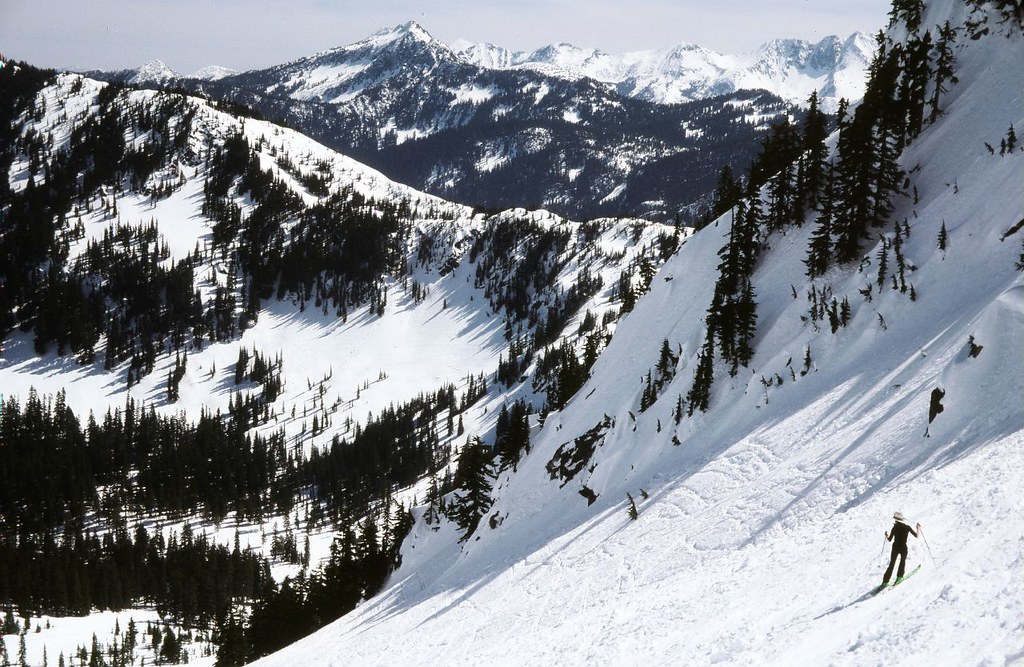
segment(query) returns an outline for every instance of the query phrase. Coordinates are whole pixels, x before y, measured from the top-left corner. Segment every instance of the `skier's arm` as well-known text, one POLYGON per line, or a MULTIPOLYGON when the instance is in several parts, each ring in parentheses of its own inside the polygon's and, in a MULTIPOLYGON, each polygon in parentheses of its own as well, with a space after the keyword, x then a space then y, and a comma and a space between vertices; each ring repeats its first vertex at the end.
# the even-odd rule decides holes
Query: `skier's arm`
POLYGON ((921 525, 919 521, 916 525, 917 531, 908 527, 909 532, 916 538, 918 538, 919 537, 918 532, 920 531, 921 527, 921 525))

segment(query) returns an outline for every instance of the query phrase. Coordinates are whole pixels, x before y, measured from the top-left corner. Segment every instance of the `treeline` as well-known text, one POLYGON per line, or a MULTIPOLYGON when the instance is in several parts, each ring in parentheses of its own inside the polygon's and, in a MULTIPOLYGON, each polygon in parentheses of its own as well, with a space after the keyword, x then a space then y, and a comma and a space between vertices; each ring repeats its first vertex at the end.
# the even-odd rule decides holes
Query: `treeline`
MULTIPOLYGON (((578 316, 584 305, 604 287, 604 280, 591 269, 607 258, 596 246, 595 241, 607 229, 599 222, 583 224, 575 236, 567 226, 543 225, 530 218, 496 218, 475 237, 467 255, 468 262, 476 264, 474 286, 483 290, 493 310, 505 315, 505 337, 509 342, 507 353, 501 355, 494 377, 496 382, 508 387, 525 378, 523 374, 536 358, 537 363, 532 382, 533 390, 546 392, 547 399, 541 413, 561 408, 586 380, 600 350, 611 339, 605 327, 618 315, 608 311, 600 324, 591 312, 585 312, 578 330, 562 336, 569 322, 578 316), (558 285, 558 278, 567 268, 570 247, 573 243, 591 248, 592 261, 578 269, 573 283, 566 289, 558 285)), ((623 270, 612 296, 620 300, 619 314, 630 312, 641 294, 647 291, 661 261, 667 260, 679 245, 678 230, 674 233, 662 233, 623 270)), ((638 239, 643 227, 635 226, 628 232, 638 239)))
MULTIPOLYGON (((217 633, 217 666, 240 665, 280 649, 311 633, 352 610, 359 602, 370 598, 380 590, 389 575, 401 565, 400 547, 414 523, 412 513, 386 495, 377 508, 370 508, 364 519, 353 525, 351 508, 343 509, 339 522, 343 527, 332 545, 329 559, 312 573, 302 572, 267 590, 252 606, 250 614, 238 607, 220 621, 217 633)), ((432 526, 444 516, 454 522, 462 533, 461 542, 472 538, 493 504, 492 485, 498 468, 514 468, 523 455, 529 452, 529 407, 521 400, 502 408, 498 418, 494 446, 485 444, 478 438, 470 438, 461 449, 453 477, 448 473, 441 477, 439 460, 428 461, 429 482, 425 498, 424 522, 432 526)), ((436 393, 432 418, 440 414, 438 408, 451 410, 455 404, 454 389, 446 388, 436 393)), ((389 429, 402 423, 398 416, 411 412, 402 410, 383 418, 378 436, 385 437, 389 429)), ((316 472, 335 472, 351 478, 344 468, 331 468, 333 462, 316 466, 316 472)), ((408 432, 409 424, 394 433, 408 432)), ((420 406, 430 411, 430 404, 421 402, 420 406)))
POLYGON ((129 397, 125 405, 98 418, 90 414, 84 426, 66 403, 63 391, 52 398, 41 398, 31 390, 22 406, 15 396, 8 396, 0 408, 0 516, 0 534, 38 535, 62 525, 82 525, 89 512, 98 512, 116 526, 123 522, 127 513, 162 513, 179 516, 197 512, 217 521, 234 510, 242 517, 257 520, 277 510, 291 507, 295 496, 274 492, 295 458, 286 451, 284 436, 280 432, 266 436, 246 434, 249 425, 229 415, 205 412, 193 423, 180 416, 164 416, 135 404, 129 397))
MULTIPOLYGON (((83 233, 80 216, 96 209, 116 221, 118 193, 124 188, 149 189, 155 199, 178 182, 148 186, 155 171, 170 165, 172 156, 184 151, 194 107, 182 96, 158 94, 145 103, 130 103, 117 86, 104 86, 95 97, 99 111, 69 120, 60 100, 52 110, 34 95, 55 76, 21 65, 6 67, 0 79, 0 116, 5 117, 0 160, 6 174, 16 156, 28 160, 26 185, 15 193, 6 178, 3 184, 4 206, 0 208, 0 278, 0 333, 18 325, 35 329, 35 345, 41 351, 56 343, 60 351, 80 354, 82 361, 89 362, 100 334, 113 332, 118 345, 111 357, 145 357, 145 345, 160 347, 171 332, 157 321, 157 306, 174 310, 177 304, 190 305, 195 296, 189 284, 184 295, 178 295, 189 260, 183 266, 161 267, 167 249, 156 246, 148 230, 132 236, 128 228, 118 227, 102 242, 91 245, 87 258, 71 271, 65 268, 69 244, 83 233), (32 130, 22 133, 22 119, 41 121, 46 117, 74 125, 66 146, 54 149, 50 135, 32 130), (101 266, 110 270, 99 282, 91 277, 101 266), (115 295, 127 298, 111 308, 115 295), (136 136, 138 141, 127 143, 126 135, 136 136)), ((188 327, 187 313, 172 313, 188 327)))
POLYGON ((234 417, 204 414, 196 425, 135 406, 133 401, 82 428, 62 395, 43 400, 31 391, 23 407, 10 396, 0 410, 0 571, 0 599, 30 613, 83 614, 92 609, 121 609, 144 601, 178 622, 203 626, 217 620, 221 664, 237 664, 271 652, 333 620, 376 593, 399 563, 399 548, 412 523, 412 513, 390 500, 390 491, 430 475, 426 503, 452 518, 469 538, 490 506, 490 490, 496 462, 512 467, 529 448, 529 408, 521 400, 500 412, 494 447, 474 439, 465 445, 454 475, 444 473, 446 453, 438 447, 438 424, 451 436, 462 433, 461 414, 488 391, 483 377, 474 377, 461 398, 450 385, 399 408, 390 408, 308 458, 284 448, 283 436, 249 437, 234 417), (276 537, 270 552, 304 567, 301 574, 278 585, 270 579, 267 562, 248 552, 216 545, 187 526, 165 542, 161 530, 151 535, 140 525, 129 531, 132 515, 162 513, 201 514, 216 520, 234 509, 242 519, 263 520, 272 513, 296 512, 305 507, 307 528, 331 520, 341 530, 326 564, 309 574, 308 545, 300 556, 292 532, 276 537), (110 529, 101 536, 84 530, 88 512, 99 512, 110 529))
MULTIPOLYGON (((159 200, 185 181, 179 163, 202 164, 187 142, 197 106, 182 95, 159 93, 144 101, 133 101, 120 85, 105 85, 95 95, 96 107, 69 119, 62 100, 51 109, 37 95, 43 86, 55 83, 55 74, 23 65, 11 66, 0 75, 0 118, 6 119, 0 138, 0 165, 7 174, 17 158, 28 164, 26 185, 16 192, 6 177, 0 189, 4 197, 0 218, 0 339, 16 326, 33 331, 36 353, 75 354, 81 363, 92 364, 98 352, 107 371, 128 360, 128 386, 153 370, 158 355, 202 348, 205 342, 232 340, 255 321, 263 300, 293 296, 303 310, 308 303, 344 318, 350 309, 369 303, 374 312, 382 313, 387 300, 384 277, 405 275, 405 248, 411 227, 408 204, 373 201, 346 188, 309 207, 285 183, 260 167, 257 151, 240 133, 229 136, 222 146, 205 151, 207 178, 202 212, 213 220, 213 250, 228 259, 225 279, 214 279, 213 296, 205 301, 197 288, 197 267, 212 251, 203 248, 169 263, 168 247, 158 233, 156 223, 123 224, 118 211, 118 198, 130 190, 159 200), (85 235, 83 215, 109 218, 110 226, 71 263, 68 249, 85 235), (66 147, 56 148, 46 128, 62 122, 73 126, 66 147), (247 196, 254 208, 244 216, 236 198, 247 196)), ((298 175, 305 186, 327 196, 322 164, 316 174, 298 175)), ((177 381, 168 380, 168 397, 175 400, 177 381)), ((82 92, 82 79, 69 84, 72 95, 82 92)))
MULTIPOLYGON (((484 377, 473 377, 460 397, 452 384, 370 417, 364 425, 351 425, 347 437, 336 435, 328 447, 305 454, 302 447, 288 445, 282 429, 266 435, 248 433, 256 414, 262 423, 268 408, 262 400, 238 396, 227 414, 204 412, 194 423, 179 415, 163 416, 128 399, 123 409, 115 409, 98 418, 90 414, 84 426, 66 403, 63 391, 48 399, 30 391, 22 406, 16 396, 7 396, 0 408, 0 535, 36 536, 63 525, 83 525, 90 511, 98 513, 114 526, 124 525, 129 514, 201 515, 217 522, 233 511, 242 519, 257 521, 304 506, 310 523, 341 522, 362 514, 397 488, 405 487, 442 465, 451 454, 439 445, 438 423, 448 438, 462 433, 461 414, 488 392, 484 377)), ((320 422, 313 416, 314 429, 326 428, 329 413, 323 409, 320 422)))
POLYGON ((187 522, 179 534, 172 530, 167 540, 160 529, 151 534, 140 524, 132 531, 120 529, 99 535, 79 529, 65 531, 61 537, 51 531, 15 539, 0 539, 0 599, 18 609, 21 614, 84 615, 95 609, 120 610, 143 603, 153 604, 162 615, 184 625, 205 625, 225 616, 235 603, 264 596, 274 588, 268 563, 253 552, 240 549, 237 543, 233 549, 211 543, 204 534, 195 535, 187 522))

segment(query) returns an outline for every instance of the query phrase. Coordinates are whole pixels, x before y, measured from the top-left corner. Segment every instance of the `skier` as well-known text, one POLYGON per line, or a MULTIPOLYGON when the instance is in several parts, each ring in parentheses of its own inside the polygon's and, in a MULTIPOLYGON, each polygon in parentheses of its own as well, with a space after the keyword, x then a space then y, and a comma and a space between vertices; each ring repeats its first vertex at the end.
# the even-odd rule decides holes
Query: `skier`
POLYGON ((893 542, 891 552, 890 563, 885 572, 882 584, 883 587, 888 584, 898 557, 900 561, 897 573, 896 584, 900 583, 904 577, 907 554, 907 535, 912 534, 916 539, 921 528, 921 523, 916 523, 916 530, 907 524, 902 513, 898 511, 893 516, 895 522, 891 530, 885 533, 885 540, 893 542))

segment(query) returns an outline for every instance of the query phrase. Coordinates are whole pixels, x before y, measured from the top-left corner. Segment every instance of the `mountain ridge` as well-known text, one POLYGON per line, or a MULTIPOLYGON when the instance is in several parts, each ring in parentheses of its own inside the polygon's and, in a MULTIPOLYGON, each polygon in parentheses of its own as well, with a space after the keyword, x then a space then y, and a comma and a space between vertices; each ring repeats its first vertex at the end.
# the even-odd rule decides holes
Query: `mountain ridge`
POLYGON ((539 206, 576 218, 628 214, 660 221, 680 219, 690 225, 704 216, 711 187, 724 166, 741 173, 752 160, 770 123, 803 112, 777 103, 772 88, 805 106, 812 89, 823 85, 818 108, 834 107, 840 75, 806 69, 794 76, 790 62, 815 63, 843 50, 836 40, 821 42, 816 49, 791 40, 766 47, 775 56, 758 59, 761 68, 736 68, 740 59, 688 45, 655 52, 626 54, 636 62, 615 64, 613 57, 593 51, 589 73, 574 63, 584 51, 565 44, 538 50, 549 62, 496 68, 455 51, 414 22, 380 30, 362 40, 268 68, 201 81, 182 79, 152 85, 181 85, 199 94, 236 102, 283 121, 419 189, 486 209, 539 206))
POLYGON ((724 164, 741 171, 759 148, 759 138, 772 122, 791 110, 768 92, 743 92, 688 105, 662 105, 622 96, 604 84, 586 78, 566 80, 526 70, 493 70, 467 63, 415 23, 380 31, 365 40, 276 66, 210 81, 181 83, 197 93, 246 105, 269 117, 281 119, 324 142, 424 191, 485 208, 543 207, 574 218, 629 214, 664 221, 683 213, 689 222, 724 164), (728 124, 729 130, 709 131, 728 124))
POLYGON ((502 69, 525 68, 564 78, 589 77, 613 86, 624 95, 661 103, 678 103, 750 88, 765 89, 795 104, 805 105, 812 90, 818 90, 823 110, 833 114, 841 96, 853 101, 863 95, 862 82, 874 44, 870 36, 855 32, 844 40, 831 34, 815 43, 793 39, 772 39, 748 54, 730 55, 718 53, 690 43, 650 50, 612 54, 562 43, 530 51, 512 51, 486 43, 474 44, 464 40, 457 43, 456 52, 468 61, 482 66, 502 69))

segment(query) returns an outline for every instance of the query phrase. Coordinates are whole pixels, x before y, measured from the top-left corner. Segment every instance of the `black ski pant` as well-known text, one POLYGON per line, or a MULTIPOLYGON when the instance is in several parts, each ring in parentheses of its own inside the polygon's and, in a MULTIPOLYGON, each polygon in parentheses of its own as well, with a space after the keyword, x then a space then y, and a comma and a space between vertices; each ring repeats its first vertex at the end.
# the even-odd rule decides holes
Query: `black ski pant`
POLYGON ((897 578, 904 577, 907 554, 907 544, 893 544, 891 551, 890 563, 883 577, 883 584, 888 582, 890 579, 898 557, 899 559, 899 564, 897 572, 897 578))

